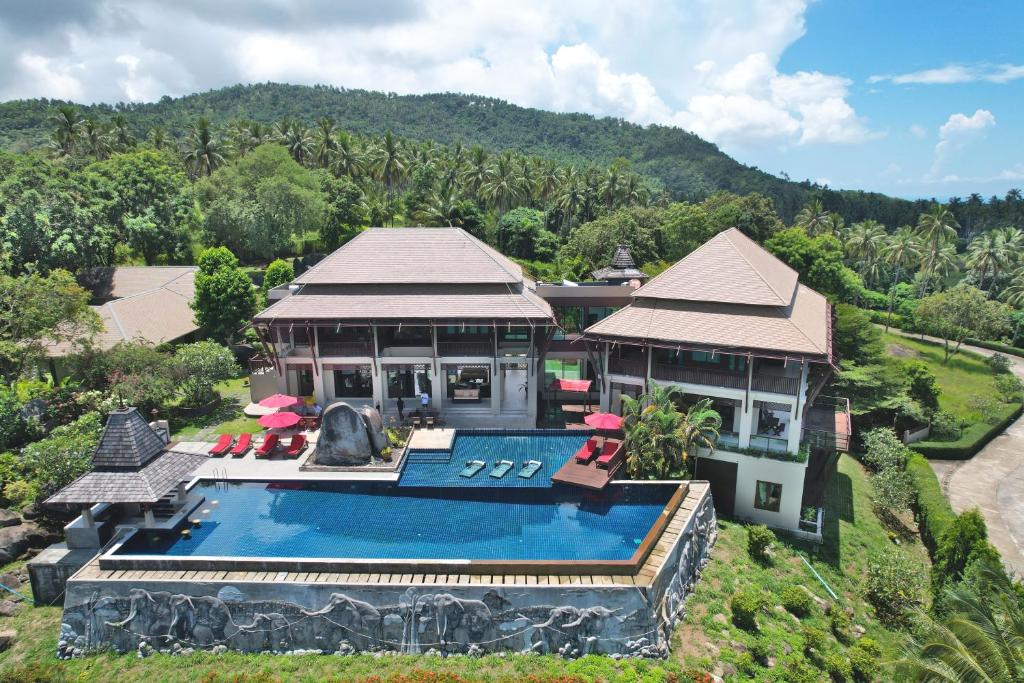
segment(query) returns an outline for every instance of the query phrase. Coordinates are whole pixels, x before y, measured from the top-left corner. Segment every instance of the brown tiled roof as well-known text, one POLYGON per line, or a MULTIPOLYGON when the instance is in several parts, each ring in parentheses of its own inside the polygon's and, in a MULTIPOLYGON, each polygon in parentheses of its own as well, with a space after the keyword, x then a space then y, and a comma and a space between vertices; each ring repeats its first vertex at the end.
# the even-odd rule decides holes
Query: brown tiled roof
POLYGON ((375 320, 406 319, 460 319, 503 320, 512 319, 553 320, 553 314, 550 305, 534 293, 527 285, 403 285, 388 284, 375 286, 358 285, 308 288, 297 294, 283 298, 255 316, 257 322, 271 322, 275 320, 375 320), (310 291, 325 293, 306 293, 310 291))
POLYGON ((139 469, 153 458, 163 452, 165 443, 134 406, 115 410, 111 412, 92 458, 92 468, 97 469, 139 469))
POLYGON ((806 286, 798 285, 793 304, 789 306, 750 306, 726 303, 640 299, 587 328, 584 336, 595 339, 661 343, 724 349, 729 348, 757 351, 769 351, 828 358, 828 310, 826 298, 806 286))
POLYGON ((196 266, 120 266, 115 268, 94 268, 86 271, 78 278, 83 286, 90 290, 95 298, 102 301, 133 296, 162 287, 179 288, 192 292, 196 266))
POLYGON ((736 228, 732 228, 717 235, 680 261, 634 292, 633 297, 727 303, 766 306, 787 306, 791 303, 799 276, 794 270, 762 248, 736 228))
POLYGON ((361 233, 312 268, 295 279, 296 284, 450 283, 520 283, 524 277, 519 266, 484 243, 458 228, 418 228, 371 228, 361 233))
POLYGON ((192 472, 208 459, 206 455, 166 451, 138 470, 109 470, 88 472, 45 501, 48 504, 138 503, 155 503, 174 488, 178 483, 190 479, 192 472))

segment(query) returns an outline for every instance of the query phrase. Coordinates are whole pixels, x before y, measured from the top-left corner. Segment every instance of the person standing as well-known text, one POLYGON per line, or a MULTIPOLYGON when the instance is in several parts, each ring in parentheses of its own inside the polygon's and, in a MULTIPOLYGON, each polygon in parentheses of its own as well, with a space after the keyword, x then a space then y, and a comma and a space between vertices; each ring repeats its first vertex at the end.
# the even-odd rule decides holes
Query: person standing
POLYGON ((425 391, 423 391, 420 396, 421 409, 425 415, 430 403, 430 398, 429 394, 425 391))
POLYGON ((398 413, 399 414, 400 422, 404 422, 404 409, 405 405, 402 397, 398 397, 396 404, 398 413))

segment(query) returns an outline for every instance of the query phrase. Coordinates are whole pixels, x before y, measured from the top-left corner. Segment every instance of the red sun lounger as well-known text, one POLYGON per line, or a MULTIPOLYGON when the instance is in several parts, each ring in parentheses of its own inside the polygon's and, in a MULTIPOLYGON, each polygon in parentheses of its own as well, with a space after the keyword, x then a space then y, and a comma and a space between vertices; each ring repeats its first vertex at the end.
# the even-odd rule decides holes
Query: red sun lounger
POLYGON ((210 448, 208 452, 210 456, 219 457, 223 456, 228 452, 232 445, 234 439, 232 434, 221 434, 218 440, 214 446, 210 448))
POLYGON ((597 466, 601 468, 610 469, 613 465, 617 463, 622 454, 622 443, 606 442, 597 459, 597 466))
POLYGON ((299 434, 292 437, 285 453, 287 458, 297 458, 306 447, 306 440, 304 436, 299 434))
POLYGON ((268 457, 274 450, 277 446, 279 441, 279 436, 276 434, 268 434, 265 438, 262 444, 256 451, 256 457, 259 458, 268 457))
POLYGON ((588 439, 582 447, 576 452, 575 457, 577 463, 585 465, 590 463, 599 452, 598 444, 598 440, 592 437, 588 439))
POLYGON ((237 443, 230 451, 231 456, 236 457, 244 456, 250 449, 252 444, 252 437, 251 433, 242 433, 239 438, 237 443))

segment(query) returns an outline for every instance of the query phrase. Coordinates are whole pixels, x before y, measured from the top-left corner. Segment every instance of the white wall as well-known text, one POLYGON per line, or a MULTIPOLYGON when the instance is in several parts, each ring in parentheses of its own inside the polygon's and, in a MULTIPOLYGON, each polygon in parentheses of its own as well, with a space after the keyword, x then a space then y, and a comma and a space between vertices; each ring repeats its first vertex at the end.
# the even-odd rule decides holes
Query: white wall
POLYGON ((750 456, 721 449, 717 449, 711 459, 737 463, 736 489, 734 511, 736 517, 777 528, 793 530, 799 527, 806 463, 787 462, 763 457, 750 456), (758 480, 780 484, 783 486, 779 512, 772 512, 754 508, 755 491, 758 480))

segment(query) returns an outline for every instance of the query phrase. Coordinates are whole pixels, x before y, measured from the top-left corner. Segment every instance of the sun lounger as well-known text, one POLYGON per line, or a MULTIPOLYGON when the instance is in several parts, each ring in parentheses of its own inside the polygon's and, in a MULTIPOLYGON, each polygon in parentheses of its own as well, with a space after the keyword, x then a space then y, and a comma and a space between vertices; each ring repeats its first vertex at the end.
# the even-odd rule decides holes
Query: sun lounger
POLYGON ((242 457, 250 450, 252 443, 252 437, 251 433, 242 433, 239 438, 235 446, 230 451, 231 456, 236 457, 242 457))
POLYGON ((279 436, 276 434, 268 434, 265 438, 263 442, 257 450, 255 454, 257 458, 261 458, 268 457, 274 450, 277 446, 279 441, 279 436))
POLYGON ((621 443, 611 442, 606 442, 597 459, 597 467, 606 469, 610 469, 617 464, 623 453, 623 447, 621 443))
POLYGON ((287 458, 296 458, 306 449, 306 440, 304 436, 299 433, 291 438, 289 445, 287 447, 285 454, 287 458))
POLYGON ((584 445, 576 452, 575 456, 577 463, 586 465, 590 463, 599 452, 599 444, 597 439, 592 437, 588 439, 584 445))
POLYGON ((428 416, 424 419, 426 419, 426 426, 428 429, 432 429, 435 425, 435 420, 434 416, 428 416))
POLYGON ((519 471, 518 476, 525 479, 529 479, 533 476, 542 468, 543 464, 541 461, 533 460, 528 460, 524 462, 523 468, 519 471))
POLYGON ((514 467, 515 463, 509 460, 501 460, 496 462, 494 467, 488 475, 492 478, 499 479, 504 476, 514 467))
POLYGON ((229 434, 221 434, 215 445, 208 450, 208 454, 214 457, 221 457, 229 451, 233 442, 233 435, 229 434))
POLYGON ((416 416, 415 415, 412 419, 412 423, 413 429, 416 429, 421 427, 421 421, 420 417, 416 416))
POLYGON ((486 463, 480 460, 472 460, 466 462, 466 465, 460 473, 460 477, 470 478, 474 476, 485 467, 486 463))

